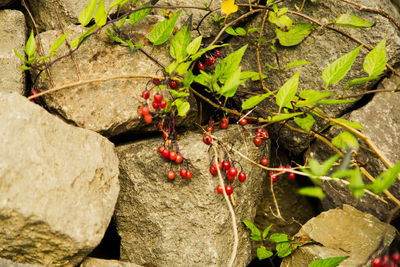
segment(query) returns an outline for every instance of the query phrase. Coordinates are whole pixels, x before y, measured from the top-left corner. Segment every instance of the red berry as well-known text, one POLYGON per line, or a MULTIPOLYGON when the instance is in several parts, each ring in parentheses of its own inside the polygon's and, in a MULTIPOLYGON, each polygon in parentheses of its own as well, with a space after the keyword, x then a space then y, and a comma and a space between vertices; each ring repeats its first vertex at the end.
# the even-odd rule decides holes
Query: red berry
POLYGON ((247 119, 245 118, 243 118, 239 121, 242 126, 243 126, 247 125, 247 119))
POLYGON ((166 100, 162 99, 164 100, 161 100, 159 104, 160 108, 164 108, 163 109, 165 108, 167 104, 166 100))
POLYGON ((141 118, 143 115, 143 108, 139 108, 138 110, 138 114, 141 118))
POLYGON ((253 122, 253 120, 249 118, 250 119, 247 119, 248 124, 252 124, 253 122))
POLYGON ((233 176, 227 175, 227 177, 229 181, 233 181, 235 178, 235 176, 233 176))
POLYGON ((233 189, 232 186, 228 185, 226 187, 225 185, 225 190, 227 195, 231 195, 233 193, 233 189))
POLYGON ((399 264, 400 262, 400 253, 398 252, 396 252, 392 254, 391 257, 394 262, 394 263, 399 264))
POLYGON ((207 66, 212 66, 215 62, 215 61, 214 57, 211 57, 207 58, 205 62, 207 66))
POLYGON ((168 148, 165 148, 161 153, 164 158, 164 159, 168 160, 169 158, 170 150, 169 152, 168 148))
POLYGON ((215 125, 215 121, 213 120, 209 120, 208 125, 212 127, 215 125))
POLYGON ((229 124, 229 119, 227 117, 223 117, 221 120, 221 123, 229 124))
POLYGON ((213 131, 213 127, 212 126, 208 126, 206 129, 207 132, 212 133, 213 131))
POLYGON ((163 98, 162 94, 161 94, 157 91, 153 96, 155 102, 160 103, 163 98))
POLYGON ((289 179, 294 180, 295 178, 295 173, 289 173, 289 179))
POLYGON ((175 172, 171 171, 169 171, 167 175, 168 177, 168 179, 173 180, 175 177, 175 172))
POLYGON ((155 110, 159 109, 159 104, 156 102, 152 102, 152 106, 155 110))
POLYGON ((209 168, 211 174, 214 176, 216 176, 218 173, 217 169, 213 166, 211 168, 210 166, 210 170, 209 168))
POLYGON ((142 112, 143 116, 148 115, 150 113, 150 109, 146 106, 142 107, 142 112))
POLYGON ((381 267, 382 265, 382 259, 383 258, 380 257, 372 259, 372 263, 371 261, 372 267, 381 267))
POLYGON ((220 185, 218 185, 217 188, 217 193, 219 194, 223 194, 223 187, 220 185))
POLYGON ((218 58, 222 56, 221 52, 219 50, 215 50, 213 53, 214 56, 218 58))
POLYGON ((263 130, 260 126, 258 129, 257 127, 257 133, 260 132, 264 131, 263 130))
POLYGON ((157 85, 160 83, 160 80, 157 78, 153 78, 153 82, 156 86, 157 85))
POLYGON ((238 174, 238 179, 240 182, 244 182, 246 179, 246 174, 243 172, 242 172, 238 174))
MULTIPOLYGON (((220 160, 218 163, 219 170, 220 169, 221 170, 223 166, 223 164, 220 160)), ((214 161, 213 163, 213 167, 216 169, 217 169, 217 165, 214 161)))
POLYGON ((192 177, 192 173, 189 169, 187 172, 186 178, 189 179, 193 178, 192 177))
POLYGON ((255 137, 254 140, 253 139, 255 145, 257 146, 261 146, 262 142, 262 139, 258 137, 255 137))
POLYGON ((226 123, 220 123, 219 127, 221 128, 219 129, 227 129, 228 128, 228 124, 226 123))
POLYGON ((277 168, 281 169, 279 173, 285 173, 285 169, 287 169, 282 165, 281 165, 277 168))
POLYGON ((257 132, 256 135, 256 137, 262 138, 262 132, 257 132))
POLYGON ((185 169, 181 169, 180 172, 180 176, 183 178, 187 178, 187 173, 189 172, 185 169))
POLYGON ((161 154, 166 148, 164 146, 160 145, 158 149, 158 150, 161 154))
POLYGON ((175 161, 178 165, 179 164, 183 161, 183 156, 179 153, 177 153, 175 161))
POLYGON ((263 131, 262 130, 261 135, 260 137, 264 140, 268 140, 269 139, 269 135, 267 131, 263 131))
POLYGON ((262 158, 260 162, 262 164, 260 165, 267 166, 268 164, 268 159, 266 158, 262 158))
POLYGON ((208 145, 212 143, 212 137, 209 135, 207 135, 203 137, 203 142, 208 145))
POLYGON ((142 96, 144 99, 148 99, 150 96, 150 92, 147 90, 146 90, 142 92, 142 96))
POLYGON ((272 176, 270 172, 270 177, 272 181, 272 182, 276 182, 277 181, 277 177, 276 172, 274 172, 273 171, 272 176))
POLYGON ((146 114, 148 115, 144 115, 144 121, 148 124, 152 122, 152 115, 150 114, 146 114))
POLYGON ((230 162, 228 161, 224 161, 223 163, 223 167, 226 171, 227 170, 230 168, 230 162))
POLYGON ((236 176, 238 172, 236 168, 229 168, 228 172, 228 176, 232 176, 235 177, 236 176))
POLYGON ((197 64, 199 70, 205 70, 205 67, 203 63, 201 62, 199 62, 198 65, 197 64))
POLYGON ((177 82, 173 80, 170 80, 169 82, 169 86, 173 89, 177 88, 177 82))
POLYGON ((169 159, 172 161, 175 161, 177 157, 177 153, 173 151, 171 151, 169 155, 169 159))

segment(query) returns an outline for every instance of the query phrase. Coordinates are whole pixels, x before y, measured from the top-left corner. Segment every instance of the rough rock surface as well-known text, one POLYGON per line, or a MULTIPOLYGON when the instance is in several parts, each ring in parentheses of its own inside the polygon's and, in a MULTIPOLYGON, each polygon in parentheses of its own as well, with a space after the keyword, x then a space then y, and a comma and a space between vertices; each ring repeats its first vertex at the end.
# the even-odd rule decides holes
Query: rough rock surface
MULTIPOLYGON (((16 49, 19 53, 24 54, 26 37, 25 36, 26 32, 25 19, 22 12, 15 10, 0 10, 0 70, 0 92, 6 93, 11 92, 17 92, 23 95, 25 87, 25 76, 23 71, 21 70, 22 62, 14 53, 13 49, 16 49)), ((0 5, 1 7, 1 0, 0 5)))
MULTIPOLYGON (((278 44, 276 46, 280 66, 282 67, 295 60, 305 60, 313 62, 307 65, 280 71, 272 70, 264 66, 266 62, 273 66, 278 66, 274 52, 268 49, 269 45, 263 46, 261 54, 261 62, 264 72, 269 76, 266 80, 266 86, 273 90, 279 89, 285 81, 294 75, 296 71, 300 71, 299 90, 311 89, 324 91, 325 83, 322 78, 322 72, 333 61, 354 49, 359 45, 345 36, 326 28, 316 28, 300 45, 289 47, 284 47, 278 44)), ((396 26, 384 17, 376 13, 361 11, 357 8, 342 1, 328 0, 327 1, 307 2, 301 12, 326 25, 342 14, 352 14, 372 22, 376 21, 376 26, 366 29, 360 29, 338 28, 374 48, 382 39, 387 38, 387 60, 392 66, 400 61, 400 34, 396 26)), ((284 127, 279 131, 280 144, 289 150, 298 154, 305 150, 308 146, 310 137, 306 135, 296 133, 284 127)), ((359 54, 352 68, 342 81, 329 87, 328 91, 334 92, 336 96, 342 94, 346 82, 356 78, 367 76, 362 67, 365 56, 368 53, 368 49, 362 49, 359 54)), ((399 13, 390 0, 359 0, 358 4, 385 10, 398 21, 400 21, 399 13)), ((330 105, 323 108, 330 116, 337 117, 341 116, 352 104, 330 105)), ((256 56, 245 56, 242 61, 244 70, 257 70, 256 56)), ((373 88, 378 80, 368 84, 367 89, 362 85, 353 87, 347 90, 345 95, 349 95, 373 88)), ((245 27, 249 28, 259 27, 262 20, 263 14, 259 14, 245 27)), ((269 40, 276 36, 272 25, 268 24, 264 37, 269 40)), ((249 42, 247 38, 241 41, 236 38, 231 43, 234 50, 249 42)), ((272 112, 278 112, 277 106, 272 104, 268 101, 264 101, 262 107, 272 112)), ((287 14, 295 22, 310 22, 293 14, 287 14)), ((246 55, 255 55, 255 46, 247 48, 246 55)), ((301 6, 302 1, 296 0, 293 5, 301 6)), ((316 129, 321 129, 325 124, 319 123, 316 129)), ((275 128, 276 135, 281 126, 275 128)), ((249 86, 254 89, 254 84, 249 86)), ((287 6, 286 2, 282 5, 287 6)))
POLYGON ((24 264, 15 262, 5 259, 0 258, 0 266, 3 267, 43 267, 43 265, 29 264, 24 264))
MULTIPOLYGON (((209 156, 207 151, 209 147, 202 142, 202 135, 197 133, 190 133, 179 139, 179 145, 182 155, 190 160, 189 166, 193 174, 192 180, 181 179, 178 174, 174 181, 169 181, 166 175, 171 166, 158 156, 157 148, 160 144, 160 138, 128 144, 117 147, 117 153, 120 160, 120 178, 121 190, 115 213, 118 233, 121 237, 121 259, 128 260, 144 265, 150 263, 160 267, 167 266, 225 266, 230 258, 233 242, 233 237, 230 213, 223 196, 217 194, 216 189, 219 182, 217 177, 212 177, 209 171, 209 156)), ((253 222, 256 212, 256 207, 260 199, 262 186, 265 180, 266 172, 251 165, 236 154, 235 159, 239 161, 247 175, 247 180, 241 184, 236 179, 233 184, 234 190, 233 196, 236 203, 235 210, 240 242, 237 257, 233 266, 246 266, 251 260, 251 248, 249 233, 241 222, 244 218, 253 222)), ((255 147, 247 133, 239 136, 239 126, 231 126, 227 131, 220 131, 215 134, 225 140, 232 140, 236 148, 251 158, 260 158, 260 150, 255 147)))
POLYGON ((296 250, 293 255, 285 258, 280 266, 285 267, 289 267, 293 266, 306 267, 312 260, 330 257, 350 256, 338 266, 342 267, 365 266, 370 266, 369 258, 379 244, 383 236, 385 239, 383 248, 379 249, 374 256, 379 255, 386 249, 387 249, 396 236, 396 230, 393 226, 385 224, 373 216, 359 211, 351 206, 344 205, 342 209, 333 209, 322 213, 305 224, 296 236, 306 235, 316 242, 320 243, 321 245, 314 244, 301 247, 296 250), (386 227, 389 227, 385 235, 386 227))
MULTIPOLYGON (((356 121, 367 129, 360 130, 363 134, 367 135, 385 157, 394 164, 400 161, 400 109, 398 104, 400 100, 400 93, 377 93, 367 105, 346 115, 344 118, 350 121, 356 121)), ((357 200, 352 195, 347 186, 340 184, 331 182, 327 182, 320 185, 327 194, 327 198, 322 201, 324 207, 328 209, 340 206, 345 203, 353 206, 362 211, 368 212, 383 220, 387 218, 390 207, 394 207, 392 203, 389 206, 367 194, 357 200)), ((358 155, 360 161, 365 163, 365 167, 369 173, 375 177, 386 169, 382 162, 373 154, 361 149, 358 155)), ((320 141, 316 141, 313 145, 310 150, 309 156, 320 160, 321 161, 325 160, 335 153, 320 141)), ((378 89, 395 90, 400 82, 400 78, 396 76, 392 76, 381 83, 378 89)), ((396 198, 400 199, 400 183, 398 180, 389 190, 396 198)), ((342 131, 336 127, 332 127, 325 135, 329 137, 334 137, 342 131)), ((366 179, 366 183, 370 182, 366 179)))
POLYGON ((109 260, 94 258, 88 257, 90 258, 85 259, 85 261, 79 266, 82 267, 140 267, 142 266, 133 263, 120 261, 116 260, 109 260))
POLYGON ((105 138, 93 132, 68 125, 18 94, 0 94, 0 138, 1 145, 0 158, 0 257, 23 263, 51 265, 73 266, 80 262, 101 240, 110 221, 119 192, 118 171, 118 159, 114 151, 114 145, 105 138))
MULTIPOLYGON (((142 100, 141 91, 152 88, 152 83, 146 86, 151 78, 132 78, 130 79, 116 79, 103 82, 92 83, 65 89, 45 96, 44 101, 49 109, 75 125, 98 132, 106 136, 111 136, 131 130, 143 129, 145 125, 144 121, 138 114, 137 109, 141 104, 137 101, 142 100)), ((74 55, 79 68, 82 80, 87 80, 127 75, 161 75, 160 66, 139 51, 132 53, 129 49, 109 42, 108 35, 104 32, 98 36, 92 36, 74 55)), ((60 61, 51 68, 52 78, 56 87, 78 81, 73 61, 69 57, 60 61)), ((144 24, 138 25, 135 39, 143 42, 149 31, 152 24, 159 20, 159 16, 151 16, 144 24)), ((144 48, 165 65, 169 60, 169 48, 163 46, 151 52, 151 46, 145 44, 144 48)), ((49 31, 41 34, 44 50, 48 51, 51 45, 61 33, 56 31, 49 31)), ((183 123, 192 124, 197 115, 197 107, 193 97, 191 110, 183 123)), ((40 91, 50 89, 50 84, 48 80, 40 79, 40 91)), ((70 39, 79 35, 81 28, 77 26, 71 28, 70 39)), ((62 51, 66 52, 65 46, 62 51)))

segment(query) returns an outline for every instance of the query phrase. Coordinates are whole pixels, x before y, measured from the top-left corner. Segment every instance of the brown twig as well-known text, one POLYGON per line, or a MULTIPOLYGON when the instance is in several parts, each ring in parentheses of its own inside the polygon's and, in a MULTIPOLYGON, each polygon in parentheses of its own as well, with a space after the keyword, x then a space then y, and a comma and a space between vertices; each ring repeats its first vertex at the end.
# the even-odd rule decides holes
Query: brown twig
MULTIPOLYGON (((260 40, 257 44, 256 52, 257 64, 259 75, 260 82, 262 87, 266 92, 270 92, 270 91, 265 85, 263 78, 263 74, 261 65, 260 54, 261 44, 260 40)), ((265 25, 266 19, 268 15, 269 11, 268 9, 265 9, 265 13, 263 17, 262 22, 261 28, 259 34, 259 39, 261 39, 262 38, 265 25)))

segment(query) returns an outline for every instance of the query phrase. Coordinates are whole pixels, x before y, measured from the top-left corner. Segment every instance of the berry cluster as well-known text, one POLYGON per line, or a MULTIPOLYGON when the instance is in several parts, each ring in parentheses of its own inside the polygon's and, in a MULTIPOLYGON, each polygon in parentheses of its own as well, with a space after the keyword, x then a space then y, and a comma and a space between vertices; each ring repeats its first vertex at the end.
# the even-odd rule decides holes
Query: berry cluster
MULTIPOLYGON (((269 135, 267 131, 260 127, 258 128, 257 128, 255 136, 253 140, 254 144, 257 146, 261 146, 263 142, 269 139, 269 135)), ((246 123, 247 125, 247 122, 246 123)))
MULTIPOLYGON (((167 175, 168 179, 172 180, 174 179, 176 175, 172 168, 172 163, 181 164, 183 165, 184 158, 183 157, 180 153, 175 151, 171 151, 168 147, 164 145, 160 145, 158 149, 158 151, 165 160, 171 162, 171 168, 168 172, 167 175)), ((181 178, 190 180, 192 177, 192 173, 188 168, 184 168, 182 167, 180 171, 180 174, 181 178)))
POLYGON ((393 252, 390 257, 387 255, 379 257, 372 259, 371 263, 372 267, 398 267, 400 263, 400 253, 398 252, 393 252))
MULTIPOLYGON (((269 172, 270 178, 272 182, 276 182, 277 181, 277 177, 278 175, 282 175, 286 173, 287 171, 285 170, 290 170, 293 168, 289 165, 285 166, 283 166, 282 165, 277 168, 281 169, 281 170, 277 172, 275 171, 271 171, 269 172)), ((291 172, 289 172, 288 176, 290 180, 294 180, 295 178, 295 174, 291 172)))
POLYGON ((208 54, 205 59, 204 62, 201 60, 198 61, 197 66, 198 70, 203 71, 206 69, 206 66, 210 67, 210 66, 214 65, 216 61, 215 58, 219 58, 223 56, 219 50, 215 50, 212 54, 213 55, 208 54))

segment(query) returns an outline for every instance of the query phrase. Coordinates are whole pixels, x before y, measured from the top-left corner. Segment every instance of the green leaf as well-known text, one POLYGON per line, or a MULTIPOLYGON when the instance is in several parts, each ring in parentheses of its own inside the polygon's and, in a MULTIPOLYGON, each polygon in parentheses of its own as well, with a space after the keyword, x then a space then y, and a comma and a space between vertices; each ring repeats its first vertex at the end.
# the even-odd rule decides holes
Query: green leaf
POLYGON ((272 226, 271 224, 270 226, 269 226, 266 228, 265 229, 263 232, 262 237, 263 239, 267 239, 266 238, 272 226))
POLYGON ((189 96, 189 95, 190 94, 185 91, 179 91, 171 89, 168 89, 168 90, 174 98, 177 98, 189 96))
POLYGON ((261 246, 257 248, 257 256, 259 260, 267 259, 268 258, 274 255, 273 254, 272 252, 267 250, 264 246, 261 246))
POLYGON ((271 69, 278 70, 280 69, 277 67, 275 67, 267 63, 265 63, 265 67, 266 66, 271 69))
POLYGON ((288 236, 287 234, 277 233, 273 233, 268 240, 271 242, 284 242, 288 241, 288 236))
POLYGON ((191 57, 191 60, 194 61, 200 57, 205 53, 216 48, 227 46, 230 44, 223 44, 221 45, 215 45, 205 48, 202 49, 191 57))
POLYGON ((289 63, 285 66, 282 68, 289 68, 294 67, 301 66, 312 63, 309 61, 300 60, 298 61, 294 61, 289 63))
POLYGON ((307 37, 311 32, 312 28, 312 24, 303 23, 299 23, 295 25, 295 27, 286 32, 276 28, 276 32, 279 43, 283 46, 293 46, 298 44, 302 42, 306 36, 307 37))
POLYGON ((351 103, 357 101, 357 99, 325 99, 318 101, 318 105, 333 105, 340 104, 351 103))
POLYGON ((325 198, 325 195, 320 187, 303 187, 297 191, 298 193, 298 194, 311 197, 315 197, 321 199, 325 198))
POLYGON ((62 44, 65 40, 69 33, 69 31, 68 31, 57 39, 50 48, 49 52, 50 54, 56 51, 62 44))
POLYGON ((271 122, 275 122, 289 119, 297 116, 303 114, 302 112, 298 112, 296 113, 281 114, 279 115, 273 116, 270 120, 271 122))
MULTIPOLYGON (((151 9, 149 8, 147 9, 142 9, 133 13, 129 16, 129 21, 132 26, 136 24, 138 22, 142 20, 150 13, 151 9)), ((142 8, 150 5, 150 3, 147 3, 141 6, 139 7, 142 8)))
MULTIPOLYGON (((258 81, 260 78, 260 76, 258 72, 245 71, 240 73, 240 79, 242 80, 246 80, 250 78, 253 80, 251 81, 258 81)), ((267 76, 268 75, 262 74, 263 79, 265 79, 267 76)))
POLYGON ((109 10, 110 10, 114 7, 118 5, 122 4, 122 5, 126 3, 122 3, 127 1, 125 0, 116 0, 110 5, 109 10))
POLYGON ((238 35, 232 27, 228 27, 225 31, 227 33, 231 35, 236 36, 238 35))
POLYGON ((239 67, 234 71, 236 72, 231 73, 229 77, 227 79, 225 83, 221 89, 220 94, 226 97, 230 97, 234 96, 238 88, 238 86, 244 82, 244 80, 241 80, 240 77, 241 68, 239 67))
POLYGON ((36 42, 34 36, 33 30, 31 30, 31 33, 26 44, 25 51, 25 52, 29 59, 30 58, 34 55, 36 47, 36 42))
POLYGON ((96 8, 97 0, 89 0, 89 2, 81 13, 79 17, 79 22, 83 25, 81 26, 86 26, 91 20, 94 14, 96 8))
POLYGON ((182 11, 183 10, 179 10, 178 12, 173 15, 171 19, 166 19, 156 25, 150 33, 149 36, 149 40, 155 45, 160 45, 167 41, 171 35, 174 29, 175 24, 180 15, 182 11))
POLYGON ((248 31, 246 32, 250 33, 257 32, 261 30, 263 28, 260 27, 256 27, 258 28, 252 28, 248 29, 248 31))
POLYGON ((190 104, 188 102, 181 98, 179 98, 175 100, 173 104, 177 107, 178 115, 178 116, 185 117, 188 112, 190 108, 190 104))
POLYGON ((175 59, 179 62, 180 62, 185 58, 187 54, 186 49, 188 45, 191 41, 191 27, 192 17, 190 16, 188 20, 186 22, 175 35, 171 41, 170 44, 170 53, 171 57, 175 59))
POLYGON ((330 258, 313 260, 308 266, 309 267, 334 267, 338 266, 341 262, 348 258, 350 256, 344 256, 342 257, 332 257, 330 258))
MULTIPOLYGON (((236 72, 239 66, 241 60, 246 50, 248 45, 245 45, 236 51, 230 54, 219 62, 216 66, 215 69, 215 73, 219 73, 223 74, 219 77, 220 82, 225 83, 229 76, 230 78, 232 73, 236 72)), ((239 78, 240 80, 240 75, 239 78)))
POLYGON ((127 18, 127 16, 122 17, 120 20, 119 20, 117 28, 121 28, 124 24, 127 18))
POLYGON ((323 79, 326 83, 326 88, 331 84, 338 82, 345 77, 345 76, 350 69, 354 62, 362 46, 360 46, 336 60, 327 67, 323 72, 322 77, 323 79))
POLYGON ((375 77, 379 76, 383 72, 386 67, 386 48, 385 50, 386 39, 383 39, 374 49, 369 52, 365 59, 363 66, 364 70, 368 73, 370 77, 375 77))
POLYGON ((299 96, 301 98, 306 99, 304 100, 299 101, 294 105, 297 107, 303 107, 315 104, 316 103, 322 99, 330 96, 333 95, 333 92, 321 92, 314 90, 310 89, 308 90, 304 90, 300 91, 299 96))
POLYGON ((194 81, 208 88, 210 88, 212 87, 211 82, 212 77, 211 74, 207 73, 203 71, 200 71, 200 74, 194 77, 194 81))
POLYGON ((187 55, 192 55, 196 53, 199 49, 202 41, 202 36, 200 35, 192 41, 190 42, 186 49, 186 52, 189 54, 187 55))
POLYGON ((294 118, 294 122, 298 125, 303 129, 306 131, 310 131, 312 127, 315 122, 315 120, 312 115, 307 114, 307 116, 303 118, 297 117, 294 118))
POLYGON ((173 61, 170 65, 166 66, 165 69, 168 74, 171 74, 178 66, 179 62, 177 61, 173 61))
POLYGON ((262 241, 261 234, 258 228, 251 222, 247 220, 243 220, 243 222, 246 226, 251 232, 250 238, 255 241, 262 241))
POLYGON ((183 85, 185 88, 189 88, 193 81, 194 81, 194 77, 195 77, 192 72, 192 71, 189 70, 185 77, 183 81, 183 85))
POLYGON ((13 50, 15 54, 21 61, 26 62, 27 62, 27 61, 22 54, 21 54, 15 49, 13 49, 13 50))
POLYGON ((240 36, 243 36, 247 34, 246 30, 240 27, 238 27, 235 29, 236 33, 240 36))
POLYGON ((98 3, 97 9, 95 15, 95 22, 98 27, 101 27, 105 25, 107 21, 107 14, 105 9, 104 0, 99 0, 99 5, 98 3))
POLYGON ((346 83, 347 86, 357 85, 358 84, 362 84, 378 78, 377 76, 372 76, 370 77, 365 77, 353 79, 352 81, 346 83))
POLYGON ((242 105, 242 110, 245 110, 250 109, 257 105, 262 101, 268 97, 270 95, 274 93, 274 90, 273 92, 269 92, 265 94, 260 95, 256 95, 251 97, 243 102, 242 105))
POLYGON ((396 165, 380 174, 372 184, 368 185, 367 184, 367 188, 372 190, 375 194, 380 194, 385 190, 389 188, 396 180, 400 172, 400 163, 399 161, 396 165))
POLYGON ((283 243, 278 243, 276 246, 277 253, 278 257, 283 258, 291 254, 292 252, 291 246, 290 242, 281 242, 283 243))
POLYGON ((291 27, 293 23, 293 22, 289 17, 285 15, 281 16, 277 16, 277 13, 275 12, 270 12, 268 18, 269 21, 273 24, 279 28, 283 29, 287 29, 291 27))
POLYGON ((347 151, 348 149, 352 149, 357 151, 359 148, 359 144, 356 137, 351 133, 347 131, 344 131, 344 132, 338 135, 332 139, 332 144, 334 145, 343 151, 347 151))
POLYGON ((293 99, 297 91, 299 80, 299 72, 295 72, 297 73, 291 77, 279 90, 276 96, 276 102, 279 107, 279 113, 282 107, 292 108, 292 106, 291 102, 293 99))
POLYGON ((362 175, 357 165, 356 167, 352 172, 352 174, 349 181, 350 182, 349 187, 353 194, 356 199, 357 197, 357 199, 363 196, 365 192, 364 189, 364 183, 362 179, 362 175))
POLYGON ((337 155, 334 155, 325 161, 321 164, 316 160, 315 159, 311 159, 309 162, 310 170, 313 175, 318 176, 322 176, 326 175, 333 165, 338 159, 341 156, 337 155))
MULTIPOLYGON (((367 129, 361 125, 357 122, 351 122, 345 119, 340 118, 336 118, 338 119, 334 119, 348 126, 358 130, 367 129)), ((331 123, 331 125, 335 125, 339 127, 340 127, 340 126, 333 123, 331 123)))
POLYGON ((24 65, 22 65, 21 68, 22 70, 26 71, 31 69, 31 67, 24 65))
POLYGON ((86 37, 91 34, 96 30, 96 25, 93 25, 86 31, 82 34, 76 38, 70 43, 70 47, 73 48, 77 47, 82 40, 83 42, 84 38, 86 42, 87 38, 86 37))
POLYGON ((342 27, 353 28, 368 28, 373 26, 376 24, 367 21, 356 16, 351 14, 342 14, 333 22, 337 25, 342 27))
POLYGON ((180 75, 184 75, 186 73, 192 62, 190 61, 185 61, 187 62, 183 62, 179 64, 176 70, 177 74, 180 75))

